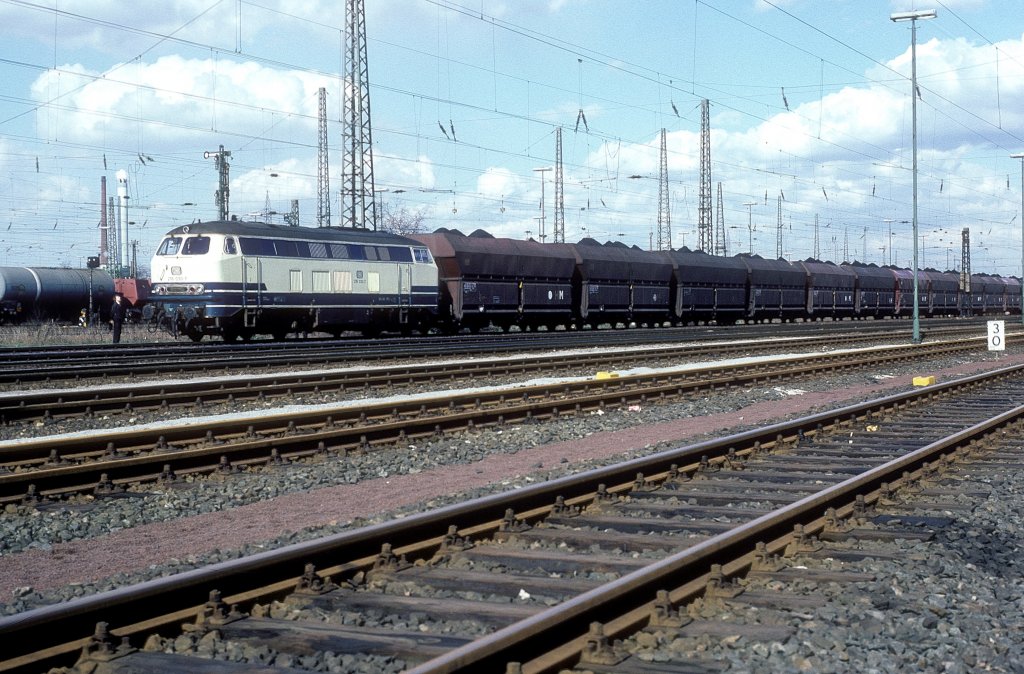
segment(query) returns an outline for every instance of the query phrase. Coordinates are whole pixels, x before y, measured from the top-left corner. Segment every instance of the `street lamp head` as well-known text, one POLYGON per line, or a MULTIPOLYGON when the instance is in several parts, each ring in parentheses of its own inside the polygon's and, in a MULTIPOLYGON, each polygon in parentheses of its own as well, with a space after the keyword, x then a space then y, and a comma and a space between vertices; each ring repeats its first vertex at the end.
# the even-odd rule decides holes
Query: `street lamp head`
POLYGON ((935 9, 925 10, 903 12, 898 12, 890 14, 890 19, 894 22, 923 19, 929 19, 936 18, 937 14, 935 9))
POLYGON ((1024 159, 1024 153, 1016 153, 1010 155, 1010 158, 1020 159, 1024 159))

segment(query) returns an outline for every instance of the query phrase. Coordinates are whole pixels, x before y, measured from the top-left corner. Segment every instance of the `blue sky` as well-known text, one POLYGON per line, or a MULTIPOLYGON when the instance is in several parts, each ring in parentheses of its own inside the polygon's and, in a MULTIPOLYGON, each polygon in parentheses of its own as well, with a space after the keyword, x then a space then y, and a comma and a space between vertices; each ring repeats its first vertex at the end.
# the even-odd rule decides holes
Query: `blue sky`
MULTIPOLYGON (((1021 274, 1020 162, 1008 155, 1024 151, 1024 25, 1019 0, 727 0, 366 0, 376 186, 384 203, 421 213, 428 230, 443 226, 518 238, 538 235, 543 177, 548 237, 553 227, 553 174, 534 171, 554 164, 556 128, 562 127, 566 239, 587 236, 649 247, 657 222, 660 131, 666 129, 673 246, 697 247, 700 100, 710 100, 713 204, 720 184, 729 251, 775 256, 781 210, 783 255, 804 260, 817 248, 821 259, 911 264, 910 24, 889 21, 891 12, 935 8, 938 18, 918 23, 918 139, 921 266, 958 268, 962 228, 970 228, 974 271, 1021 274)), ((231 152, 231 212, 244 216, 270 209, 285 213, 298 198, 303 225, 315 226, 317 183, 317 90, 327 87, 333 224, 340 224, 342 2, 320 0, 181 0, 128 4, 111 0, 0 0, 5 37, 0 46, 0 265, 80 265, 97 250, 101 175, 112 196, 118 169, 128 173, 131 232, 145 264, 163 233, 177 225, 215 218, 216 168, 203 154, 222 145, 231 152)))

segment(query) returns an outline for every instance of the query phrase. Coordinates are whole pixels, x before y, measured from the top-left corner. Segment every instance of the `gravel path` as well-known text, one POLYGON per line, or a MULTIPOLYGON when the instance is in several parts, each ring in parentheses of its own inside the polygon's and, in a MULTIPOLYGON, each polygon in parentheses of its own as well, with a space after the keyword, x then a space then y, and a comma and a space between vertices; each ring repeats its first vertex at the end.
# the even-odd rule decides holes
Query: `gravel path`
POLYGON ((597 414, 546 424, 515 426, 496 431, 486 430, 360 455, 230 477, 222 482, 204 480, 178 488, 92 503, 66 505, 41 511, 10 506, 0 522, 0 609, 12 614, 29 608, 282 545, 458 500, 465 494, 480 495, 617 460, 623 456, 696 440, 707 434, 742 428, 909 388, 913 375, 934 374, 941 381, 971 372, 1024 362, 1024 354, 1008 352, 997 359, 984 353, 925 365, 900 366, 881 375, 853 374, 798 384, 805 392, 773 387, 719 393, 708 399, 597 414))

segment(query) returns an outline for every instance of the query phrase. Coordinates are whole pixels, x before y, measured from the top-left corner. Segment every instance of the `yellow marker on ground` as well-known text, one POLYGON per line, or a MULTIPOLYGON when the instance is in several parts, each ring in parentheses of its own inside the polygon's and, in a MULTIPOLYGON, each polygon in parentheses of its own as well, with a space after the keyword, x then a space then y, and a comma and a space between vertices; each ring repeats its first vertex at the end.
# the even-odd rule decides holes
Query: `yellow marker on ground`
POLYGON ((595 378, 598 380, 603 380, 607 379, 616 378, 619 376, 618 373, 614 372, 602 371, 598 371, 595 378))
POLYGON ((934 376, 919 376, 913 378, 913 386, 929 386, 935 384, 936 380, 934 376))

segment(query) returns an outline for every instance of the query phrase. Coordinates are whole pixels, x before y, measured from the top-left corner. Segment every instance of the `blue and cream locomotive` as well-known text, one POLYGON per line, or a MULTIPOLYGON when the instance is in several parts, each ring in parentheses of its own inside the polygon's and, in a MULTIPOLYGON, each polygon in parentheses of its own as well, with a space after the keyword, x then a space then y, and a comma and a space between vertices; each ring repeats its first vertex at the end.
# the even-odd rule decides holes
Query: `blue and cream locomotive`
POLYGON ((354 329, 372 335, 384 330, 409 332, 414 329, 427 330, 433 325, 438 303, 438 272, 428 247, 411 239, 387 233, 338 227, 306 228, 237 221, 216 221, 181 226, 166 234, 151 262, 152 290, 146 316, 198 341, 205 335, 220 335, 224 340, 247 339, 256 334, 270 334, 279 340, 290 332, 320 331, 335 334, 354 329))

